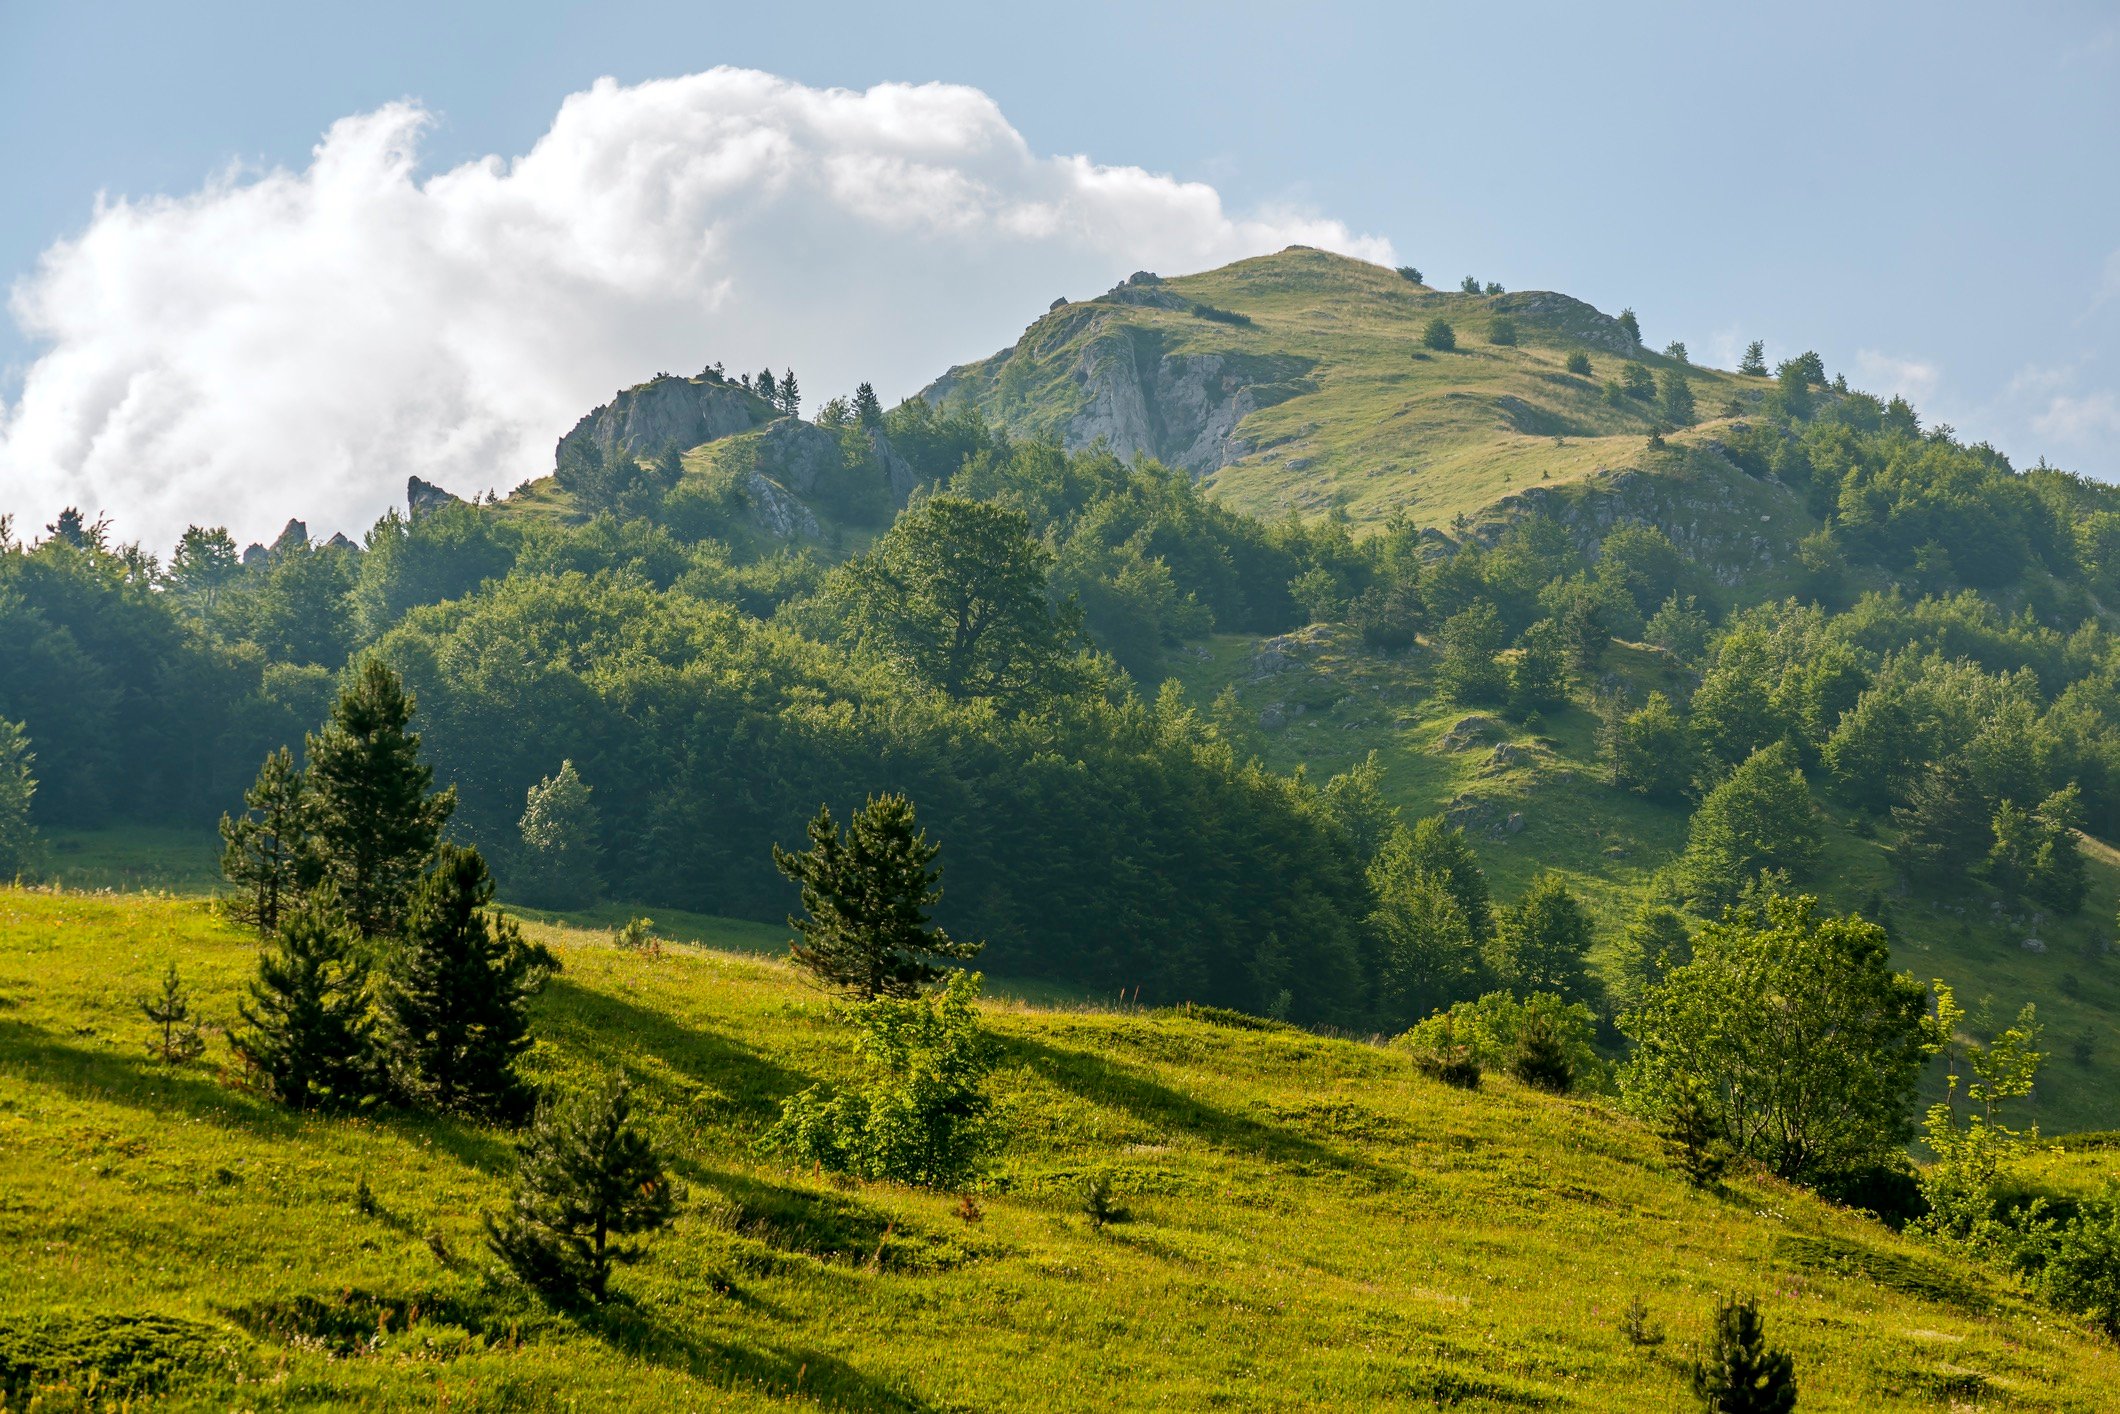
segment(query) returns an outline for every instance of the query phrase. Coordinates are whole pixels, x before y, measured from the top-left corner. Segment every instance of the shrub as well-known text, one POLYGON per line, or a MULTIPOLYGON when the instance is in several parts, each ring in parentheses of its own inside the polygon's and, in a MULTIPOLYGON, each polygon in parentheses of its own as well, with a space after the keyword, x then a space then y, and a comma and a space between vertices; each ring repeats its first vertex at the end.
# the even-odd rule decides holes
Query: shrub
POLYGON ((1569 373, 1585 377, 1593 376, 1593 366, 1589 356, 1583 350, 1575 350, 1568 355, 1565 366, 1569 373))
POLYGON ((638 916, 611 931, 613 944, 621 950, 659 957, 662 951, 662 941, 654 931, 654 919, 638 916))
POLYGON ((1417 267, 1407 266, 1397 267, 1397 273, 1408 281, 1417 285, 1423 283, 1423 274, 1417 267))
POLYGON ((1692 1373, 1693 1390, 1708 1414, 1786 1414, 1796 1408, 1797 1393, 1791 1356, 1766 1344, 1762 1319, 1752 1298, 1718 1299, 1709 1342, 1697 1358, 1692 1373))
POLYGON ((1515 346, 1518 342, 1518 330, 1514 319, 1504 316, 1497 316, 1490 325, 1489 342, 1498 346, 1515 346))
POLYGON ((632 1124, 628 1087, 622 1082, 580 1094, 559 1108, 544 1110, 519 1152, 515 1191, 506 1211, 486 1218, 487 1244, 518 1279, 559 1303, 602 1300, 612 1264, 633 1259, 638 1252, 614 1240, 659 1229, 673 1221, 679 1197, 656 1150, 632 1124))
POLYGON ((779 1120, 764 1137, 765 1145, 797 1159, 855 1175, 942 1189, 958 1187, 973 1178, 999 1139, 985 1082, 993 1064, 992 1046, 980 1031, 974 1006, 981 978, 959 971, 937 998, 882 999, 848 1004, 847 1013, 860 1032, 858 1043, 867 1076, 860 1088, 834 1093, 815 1085, 787 1100, 779 1120))
POLYGON ((1510 1053, 1509 1065, 1512 1075, 1522 1083, 1555 1093, 1567 1093, 1574 1083, 1575 1073, 1562 1038, 1547 1012, 1528 1012, 1517 1029, 1510 1053))
POLYGON ((1442 1011, 1420 1022, 1397 1039, 1395 1044, 1409 1052, 1417 1069, 1429 1077, 1459 1088, 1477 1089, 1484 1073, 1476 1045, 1469 1035, 1462 1034, 1458 1019, 1452 1011, 1442 1011))
POLYGON ((1625 396, 1643 401, 1651 400, 1657 394, 1653 376, 1646 366, 1637 362, 1628 362, 1622 368, 1620 386, 1625 396))
POLYGON ((1450 351, 1456 349, 1456 337, 1453 327, 1439 316, 1430 320, 1424 328, 1421 336, 1423 344, 1430 349, 1440 351, 1450 351))
POLYGON ((1127 1221, 1129 1214, 1118 1200, 1112 1176, 1108 1170, 1098 1169, 1086 1176, 1081 1184, 1081 1204, 1083 1212, 1093 1227, 1101 1229, 1111 1223, 1127 1221))

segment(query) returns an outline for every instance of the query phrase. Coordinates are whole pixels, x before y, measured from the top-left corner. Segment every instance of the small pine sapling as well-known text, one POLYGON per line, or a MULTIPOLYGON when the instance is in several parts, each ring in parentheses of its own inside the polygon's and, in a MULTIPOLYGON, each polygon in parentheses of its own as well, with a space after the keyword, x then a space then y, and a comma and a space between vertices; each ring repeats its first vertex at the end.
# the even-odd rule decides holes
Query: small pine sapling
POLYGON ((1797 1391, 1791 1356, 1766 1344, 1763 1319, 1751 1298, 1719 1299, 1709 1343, 1696 1359, 1692 1374, 1693 1388, 1706 1414, 1788 1414, 1796 1407, 1797 1391))
POLYGON ((1081 1185, 1081 1199, 1082 1211, 1094 1228, 1100 1229, 1112 1223, 1126 1221, 1129 1215, 1118 1199, 1111 1174, 1108 1170, 1098 1169, 1086 1176, 1081 1185))
POLYGON ((1632 1346, 1645 1349, 1660 1346, 1666 1339, 1662 1326, 1650 1318, 1646 1305, 1638 1295, 1631 1299, 1620 1318, 1620 1329, 1632 1346))
POLYGON ((168 1065, 182 1065, 196 1059, 204 1052, 206 1045, 188 995, 173 961, 167 969, 159 995, 141 999, 140 1006, 145 1016, 160 1032, 146 1043, 148 1052, 168 1065))

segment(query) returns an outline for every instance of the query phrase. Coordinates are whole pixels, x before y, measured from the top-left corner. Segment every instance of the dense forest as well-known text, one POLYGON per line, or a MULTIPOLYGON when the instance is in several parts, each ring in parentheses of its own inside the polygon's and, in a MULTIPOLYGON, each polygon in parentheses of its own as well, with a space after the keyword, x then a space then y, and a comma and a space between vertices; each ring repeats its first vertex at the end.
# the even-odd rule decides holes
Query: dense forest
MULTIPOLYGON (((1767 877, 1801 886, 1816 856, 1811 800, 1827 795, 1893 831, 1909 879, 1986 878, 2008 894, 2066 913, 2084 898, 2073 831, 2120 832, 2120 657, 2100 599, 2120 587, 2120 495, 2044 465, 2027 473, 1890 403, 1832 384, 1808 355, 1763 376, 1722 445, 1744 472, 1800 490, 1826 526, 1801 545, 1802 593, 1770 602, 1714 582, 1655 525, 1621 524, 1587 545, 1551 517, 1518 517, 1497 535, 1444 535, 1400 519, 1362 538, 1336 517, 1262 521, 1217 505, 1184 472, 1008 437, 966 412, 834 398, 812 424, 844 449, 820 540, 780 541, 749 528, 740 475, 692 469, 674 447, 640 459, 561 455, 562 514, 530 514, 527 495, 386 515, 357 547, 290 534, 246 556, 224 530, 194 527, 164 561, 71 511, 39 536, 0 535, 0 720, 20 724, 14 759, 34 754, 34 821, 52 829, 151 821, 205 826, 237 805, 263 758, 320 723, 349 667, 374 657, 403 676, 428 757, 459 799, 450 833, 492 858, 504 892, 538 893, 526 808, 565 774, 596 891, 630 902, 777 921, 791 902, 769 854, 818 809, 903 792, 947 851, 942 917, 955 935, 987 940, 992 970, 1351 1026, 1398 1024, 1502 982, 1554 986, 1609 1015, 1641 978, 1591 976, 1565 906, 1490 907, 1461 838, 1400 819, 1380 802, 1372 768, 1321 781, 1265 770, 1251 749, 1256 727, 1228 701, 1193 702, 1164 678, 1174 655, 1212 631, 1272 634, 1324 619, 1351 623, 1372 653, 1424 658, 1438 696, 1528 719, 1572 700, 1602 713, 1611 786, 1695 810, 1692 839, 1653 901, 1710 916, 1767 877), (1636 700, 1600 666, 1615 640, 1652 645, 1693 686, 1636 700), (914 472, 910 497, 879 478, 883 452, 914 472)), ((760 418, 794 423, 799 392, 743 378, 760 418)))

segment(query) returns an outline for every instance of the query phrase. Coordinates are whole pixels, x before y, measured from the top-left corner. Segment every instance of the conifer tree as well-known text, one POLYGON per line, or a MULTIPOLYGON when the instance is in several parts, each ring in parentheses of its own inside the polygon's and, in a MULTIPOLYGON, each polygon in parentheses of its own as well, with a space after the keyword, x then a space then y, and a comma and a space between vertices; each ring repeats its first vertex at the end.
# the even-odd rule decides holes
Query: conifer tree
POLYGON ((1570 1002, 1584 1000, 1592 990, 1586 963, 1592 940, 1592 926, 1588 915, 1557 874, 1541 874, 1518 905, 1505 910, 1492 951, 1492 966, 1504 983, 1521 998, 1539 992, 1554 992, 1570 1002))
POLYGON ((22 725, 0 719, 0 879, 9 878, 29 863, 36 836, 30 817, 30 809, 37 785, 32 769, 35 759, 22 725))
POLYGON ((1797 1392, 1791 1356, 1766 1344, 1763 1319, 1750 1298, 1718 1299, 1710 1341, 1695 1362, 1692 1377, 1693 1388, 1707 1414, 1787 1414, 1796 1408, 1797 1392))
POLYGON ((1630 308, 1624 308, 1618 317, 1617 322, 1621 331, 1633 346, 1639 348, 1643 340, 1638 321, 1634 311, 1630 308))
POLYGON ((254 1069, 271 1096, 296 1109, 350 1109, 365 1103, 374 1095, 374 1061, 366 986, 368 967, 359 955, 360 940, 339 909, 334 892, 328 886, 311 895, 283 918, 275 938, 259 956, 258 974, 249 985, 250 1000, 237 1006, 246 1027, 231 1038, 232 1047, 254 1069))
POLYGON ((307 749, 313 844, 324 879, 337 887, 348 919, 367 937, 392 934, 403 919, 406 900, 419 874, 433 856, 441 828, 455 808, 454 789, 431 794, 432 770, 419 761, 420 736, 406 729, 416 705, 394 672, 377 658, 364 661, 338 699, 322 732, 309 735, 307 749))
POLYGON ((791 417, 799 414, 801 399, 800 389, 794 371, 790 368, 784 371, 778 386, 778 405, 785 414, 791 417))
POLYGON ((443 844, 436 863, 413 892, 401 940, 391 955, 379 991, 382 1049, 399 1092, 421 1103, 493 1118, 514 1119, 526 1108, 527 1091, 513 1067, 529 1041, 528 1002, 559 964, 547 948, 526 942, 514 921, 485 909, 495 893, 493 882, 480 852, 443 844))
POLYGON ((1747 375, 1765 377, 1768 371, 1764 355, 1764 341, 1753 340, 1747 346, 1738 366, 1738 372, 1747 375))
POLYGON ((752 384, 753 392, 777 408, 779 403, 779 392, 776 377, 768 366, 758 374, 752 384))
POLYGON ((790 945, 794 959, 825 982, 865 1001, 881 996, 908 998, 945 973, 924 958, 970 959, 984 944, 955 941, 930 923, 930 910, 941 897, 939 869, 931 868, 940 848, 917 830, 912 803, 902 795, 871 797, 853 817, 844 837, 824 805, 806 829, 811 848, 796 854, 773 847, 773 860, 780 872, 800 885, 805 918, 788 920, 804 939, 790 945))
POLYGON ((557 1302, 600 1301, 605 1294, 611 1265, 638 1255, 614 1240, 659 1229, 674 1220, 678 1195, 658 1153, 632 1122, 628 1089, 622 1082, 578 1095, 559 1108, 540 1111, 535 1128, 520 1148, 515 1191, 505 1212, 485 1218, 488 1246, 524 1282, 557 1302))
MULTIPOLYGON (((562 761, 559 771, 529 789, 518 828, 523 848, 516 867, 522 900, 535 906, 574 909, 592 902, 598 893, 599 820, 590 789, 570 759, 562 761)), ((511 897, 517 896, 518 886, 511 882, 511 897)))
POLYGON ((205 1052, 205 1043, 187 994, 181 983, 175 963, 171 962, 164 977, 160 994, 142 1000, 140 1006, 145 1017, 160 1030, 147 1044, 148 1052, 166 1063, 177 1065, 189 1062, 205 1052))
POLYGON ((224 813, 219 828, 223 844, 222 875, 234 890, 226 902, 227 913, 264 935, 273 934, 313 881, 316 864, 310 852, 310 806, 303 772, 295 766, 291 752, 284 747, 267 757, 254 784, 244 793, 245 813, 234 818, 224 813))
POLYGON ((864 381, 857 385, 853 400, 853 412, 856 422, 864 428, 880 427, 883 423, 883 410, 871 382, 864 381))
POLYGON ((1689 380, 1683 370, 1678 368, 1666 368, 1659 379, 1658 392, 1659 409, 1663 417, 1675 426, 1683 427, 1692 426, 1697 419, 1695 396, 1691 389, 1689 380))
POLYGON ((1955 757, 1931 764, 1909 785, 1906 804, 1892 809, 1892 817, 1903 833, 1891 852, 1903 871, 1916 881, 1940 883, 1954 878, 1981 861, 1992 843, 1990 819, 1966 765, 1955 757))

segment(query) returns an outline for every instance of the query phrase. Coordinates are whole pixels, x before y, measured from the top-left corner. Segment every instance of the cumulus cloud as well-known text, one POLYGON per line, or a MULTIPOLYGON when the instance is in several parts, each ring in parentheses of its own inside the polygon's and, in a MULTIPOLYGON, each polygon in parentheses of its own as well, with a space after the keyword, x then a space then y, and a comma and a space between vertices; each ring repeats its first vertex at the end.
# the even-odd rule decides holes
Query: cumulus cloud
POLYGON ((1935 364, 1917 359, 1895 357, 1875 350, 1862 349, 1855 355, 1855 384, 1882 397, 1901 396, 1918 408, 1926 406, 1940 383, 1940 370, 1935 364))
POLYGON ((2098 391, 2081 395, 2058 393, 2050 396, 2044 408, 2033 417, 2032 426, 2040 433, 2069 445, 2086 445, 2120 436, 2120 397, 2109 391, 2098 391))
POLYGON ((432 117, 416 103, 397 103, 334 123, 303 171, 225 172, 186 197, 101 201, 83 233, 51 247, 11 294, 11 313, 39 350, 14 405, 0 410, 0 507, 37 526, 66 504, 111 511, 121 533, 166 546, 187 522, 228 523, 240 536, 264 537, 298 514, 319 534, 365 526, 418 474, 459 490, 509 486, 549 470, 554 441, 587 409, 653 372, 795 366, 812 400, 870 378, 887 398, 908 394, 946 367, 1002 346, 1056 295, 1094 293, 1139 267, 1175 274, 1300 242, 1390 263, 1390 244, 1302 212, 1231 213, 1212 186, 1080 157, 1036 154, 984 92, 942 83, 821 91, 755 71, 723 70, 626 87, 607 79, 569 97, 528 154, 423 173, 419 149, 432 117))

